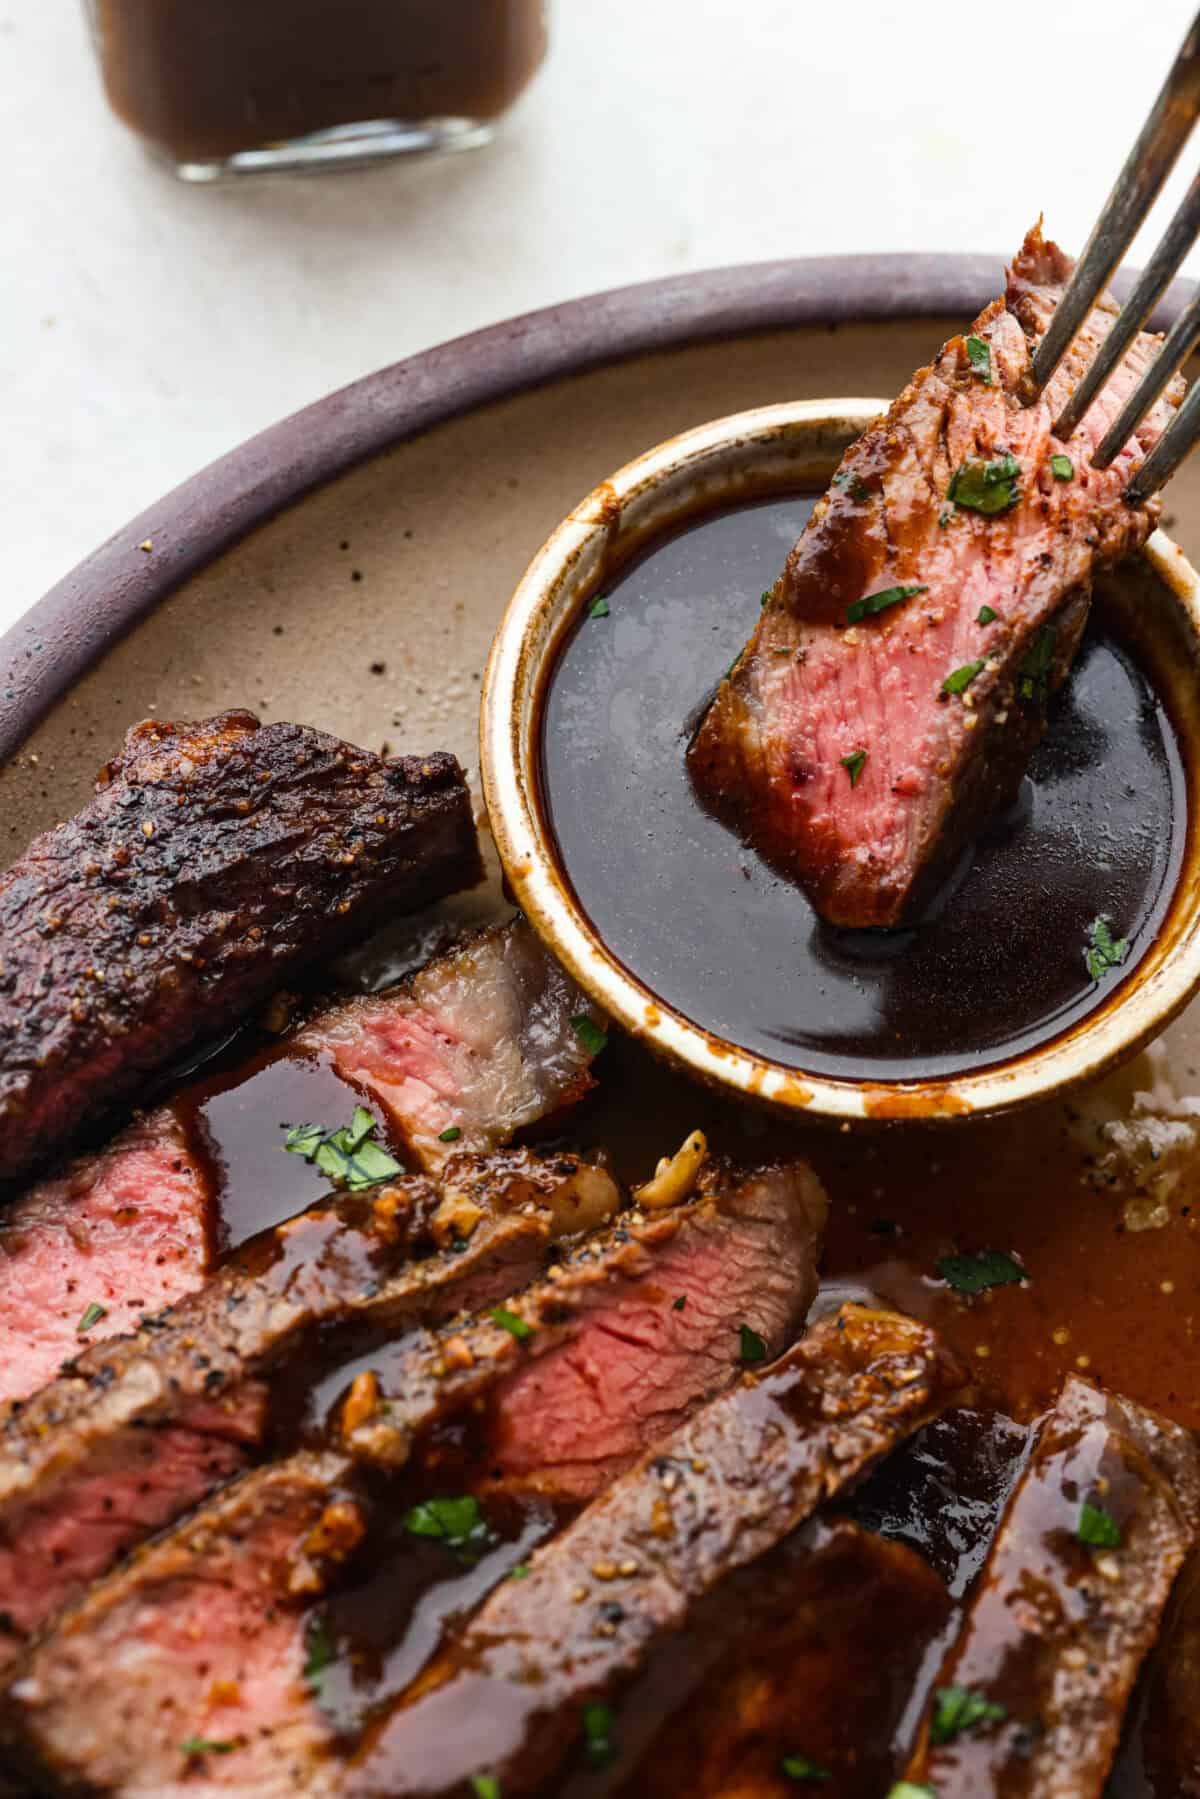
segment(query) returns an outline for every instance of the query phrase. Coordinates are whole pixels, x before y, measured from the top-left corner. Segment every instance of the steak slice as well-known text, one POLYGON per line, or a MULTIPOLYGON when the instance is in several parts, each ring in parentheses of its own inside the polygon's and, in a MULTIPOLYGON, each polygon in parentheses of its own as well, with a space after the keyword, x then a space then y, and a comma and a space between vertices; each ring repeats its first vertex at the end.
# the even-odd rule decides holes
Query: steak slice
POLYGON ((1200 1799, 1200 1552, 1194 1551, 1177 1584, 1161 1635, 1146 1670, 1136 1715, 1115 1771, 1114 1790, 1124 1792, 1118 1777, 1128 1769, 1130 1792, 1144 1791, 1168 1799, 1200 1799))
POLYGON ((349 1195, 313 1209, 252 1243, 206 1285, 131 1336, 94 1346, 56 1380, 0 1422, 0 1665, 66 1601, 137 1541, 180 1515, 246 1462, 267 1431, 267 1377, 287 1380, 329 1330, 351 1326, 379 1338, 500 1299, 532 1275, 550 1244, 607 1216, 618 1198, 610 1177, 565 1155, 545 1164, 523 1151, 488 1159, 461 1156, 451 1167, 450 1193, 417 1175, 366 1195, 349 1195))
POLYGON ((963 1382, 963 1372, 930 1330, 900 1316, 849 1307, 816 1328, 764 1375, 749 1375, 649 1452, 531 1560, 528 1578, 498 1587, 453 1644, 430 1664, 404 1697, 369 1730, 345 1771, 317 1768, 307 1790, 398 1798, 456 1793, 478 1776, 497 1781, 505 1798, 536 1789, 580 1740, 587 1705, 615 1702, 620 1736, 619 1690, 641 1671, 656 1642, 684 1627, 692 1609, 728 1576, 779 1543, 828 1499, 845 1490, 903 1438, 943 1408, 963 1382))
POLYGON ((341 1077, 363 1088, 380 1104, 422 1168, 435 1173, 456 1150, 486 1151, 508 1141, 517 1130, 576 1100, 592 1083, 587 1069, 602 1035, 590 1002, 549 956, 524 918, 485 929, 422 968, 408 983, 378 995, 357 998, 317 1018, 294 1039, 297 1049, 330 1055, 341 1077))
MULTIPOLYGON (((331 1745, 331 1728, 303 1680, 315 1593, 337 1572, 339 1558, 318 1555, 313 1544, 358 1545, 373 1508, 348 1456, 303 1454, 252 1472, 92 1589, 27 1660, 13 1688, 9 1714, 28 1759, 58 1780, 129 1794, 227 1786, 243 1795, 295 1792, 331 1745), (189 1769, 179 1745, 195 1738, 235 1745, 189 1769)), ((490 1475, 506 1471, 500 1446, 541 1425, 525 1378, 530 1367, 578 1367, 590 1342, 593 1380, 611 1390, 580 1428, 598 1433, 590 1461, 592 1488, 648 1445, 662 1421, 734 1376, 737 1334, 720 1311, 683 1326, 673 1297, 703 1288, 720 1224, 741 1277, 734 1310, 754 1308, 772 1349, 791 1337, 811 1299, 826 1201, 805 1164, 738 1177, 720 1167, 708 1169, 701 1195, 675 1211, 644 1217, 634 1213, 576 1247, 511 1304, 505 1324, 489 1316, 414 1335, 403 1345, 390 1399, 343 1439, 351 1450, 395 1470, 436 1424, 470 1409, 490 1475), (631 1392, 627 1359, 613 1352, 612 1319, 620 1316, 634 1338, 656 1341, 669 1369, 670 1405, 634 1400, 640 1429, 614 1440, 610 1418, 616 1399, 631 1392), (794 1295, 778 1284, 763 1294, 763 1253, 747 1253, 754 1230, 795 1277, 794 1295)), ((562 1490, 563 1425, 553 1420, 545 1478, 522 1457, 528 1484, 562 1490)), ((582 1455, 574 1453, 564 1486, 575 1497, 581 1492, 582 1455)), ((397 1511, 394 1490, 384 1512, 397 1511)))
POLYGON ((215 1036, 302 965, 337 948, 385 913, 416 908, 479 880, 482 874, 466 785, 455 758, 444 754, 388 762, 318 731, 285 722, 262 725, 249 712, 233 711, 193 725, 148 721, 131 729, 119 757, 100 771, 96 796, 76 817, 37 838, 0 882, 0 1180, 18 1175, 196 1043, 215 1036))
POLYGON ((964 1730, 944 1743, 922 1742, 908 1777, 929 1783, 942 1799, 1003 1792, 1005 1799, 1100 1799, 1140 1664, 1155 1638, 1174 1580, 1193 1543, 1200 1518, 1200 1453, 1190 1434, 1128 1401, 1072 1377, 1042 1425, 1029 1463, 1010 1500, 958 1639, 949 1654, 939 1684, 965 1689, 1004 1709, 1003 1718, 964 1730))
POLYGON ((1046 696, 1066 677, 1086 619, 1093 575, 1142 546, 1158 518, 1157 503, 1131 508, 1122 499, 1129 478, 1163 432, 1184 388, 1177 379, 1107 471, 1091 467, 1092 452, 1157 350, 1158 338, 1141 333, 1068 444, 1052 437, 1052 421, 1108 331, 1118 308, 1107 295, 1099 302, 1039 401, 1023 407, 1020 387, 1074 265, 1037 227, 1029 233, 1008 274, 1006 296, 988 306, 965 337, 955 336, 850 449, 791 554, 747 646, 720 688, 688 751, 691 776, 703 800, 782 872, 803 885, 819 914, 837 926, 893 926, 920 909, 991 812, 1011 800, 1045 724, 1046 696))
POLYGON ((895 1774, 895 1740, 915 1677, 951 1609, 945 1586, 924 1560, 912 1551, 839 1518, 813 1521, 758 1563, 731 1576, 653 1656, 644 1676, 623 1699, 613 1761, 601 1777, 589 1771, 577 1784, 589 1794, 613 1791, 628 1799, 651 1793, 686 1793, 690 1799, 784 1799, 811 1782, 846 1799, 881 1799, 895 1774))
POLYGON ((169 1108, 138 1118, 105 1149, 71 1164, 62 1174, 41 1182, 0 1216, 0 1403, 27 1395, 53 1377, 65 1359, 93 1341, 135 1330, 144 1314, 155 1313, 202 1283, 208 1265, 211 1186, 205 1159, 196 1153, 183 1124, 169 1108))

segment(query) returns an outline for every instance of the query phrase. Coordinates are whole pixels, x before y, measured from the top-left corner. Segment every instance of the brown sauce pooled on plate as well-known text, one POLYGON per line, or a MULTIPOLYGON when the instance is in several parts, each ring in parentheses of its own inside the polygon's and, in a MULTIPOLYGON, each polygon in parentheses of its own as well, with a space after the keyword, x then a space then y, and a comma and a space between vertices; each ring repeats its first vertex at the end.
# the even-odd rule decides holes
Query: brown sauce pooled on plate
POLYGON ((597 930, 617 955, 660 996, 703 1028, 777 1062, 829 1076, 859 1080, 932 1079, 983 1068, 1046 1041, 1086 1016, 1144 956, 1169 904, 1178 870, 1186 786, 1174 729, 1138 663, 1095 622, 1010 814, 990 824, 966 863, 915 930, 839 931, 820 922, 800 889, 782 879, 702 808, 688 781, 684 759, 688 733, 747 632, 814 502, 796 495, 710 513, 654 545, 604 589, 606 611, 586 607, 550 678, 543 711, 542 792, 565 870, 597 930), (1119 969, 1094 982, 1085 962, 1092 924, 1100 916, 1129 947, 1119 969))

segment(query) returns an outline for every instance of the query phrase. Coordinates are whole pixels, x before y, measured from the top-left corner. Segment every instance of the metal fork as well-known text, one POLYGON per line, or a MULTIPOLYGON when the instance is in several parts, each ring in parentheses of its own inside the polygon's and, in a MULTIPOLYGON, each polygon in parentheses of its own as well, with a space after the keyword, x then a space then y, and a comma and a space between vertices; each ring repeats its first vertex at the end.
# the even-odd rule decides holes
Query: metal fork
MULTIPOLYGON (((1040 394, 1110 280, 1152 206, 1189 137, 1200 111, 1200 17, 1198 13, 1092 232, 1048 328, 1034 354, 1024 391, 1030 401, 1040 394)), ((1163 239, 1052 429, 1062 439, 1070 437, 1154 308, 1200 232, 1200 173, 1196 174, 1163 239)), ((1173 376, 1200 341, 1200 289, 1169 331, 1162 348, 1097 448, 1091 462, 1100 469, 1109 466, 1173 376)), ((1160 489, 1200 438, 1200 381, 1194 384, 1162 438, 1133 477, 1124 497, 1133 505, 1160 489)))

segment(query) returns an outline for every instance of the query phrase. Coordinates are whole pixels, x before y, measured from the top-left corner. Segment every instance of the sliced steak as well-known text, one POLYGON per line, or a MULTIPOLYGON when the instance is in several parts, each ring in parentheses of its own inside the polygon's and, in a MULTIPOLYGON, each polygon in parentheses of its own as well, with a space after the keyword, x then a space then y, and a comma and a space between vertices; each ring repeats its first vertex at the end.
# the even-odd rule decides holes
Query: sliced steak
MULTIPOLYGON (((255 1470, 95 1587, 28 1658, 14 1686, 8 1718, 28 1763, 58 1782, 129 1794, 166 1794, 186 1774, 189 1793, 227 1787, 246 1797, 300 1791, 332 1746, 332 1727, 302 1677, 313 1635, 312 1600, 338 1563, 316 1553, 322 1540, 355 1547, 372 1511, 350 1457, 299 1455, 278 1466, 255 1470), (180 1745, 196 1738, 235 1745, 188 1769, 180 1745)), ((574 1446, 564 1458, 565 1425, 551 1415, 545 1470, 520 1457, 524 1485, 580 1496, 585 1466, 595 1489, 699 1396, 734 1379, 738 1338, 729 1316, 714 1312, 684 1328, 674 1298, 698 1290, 709 1271, 720 1218, 742 1278, 739 1292, 723 1287, 736 1312, 753 1307, 772 1350, 798 1327, 812 1291, 826 1199, 811 1173, 801 1164, 741 1179, 710 1169, 703 1193, 674 1212, 629 1216, 572 1251, 508 1305, 503 1321, 486 1316, 408 1338, 393 1366, 392 1398, 363 1402, 361 1377, 348 1398, 344 1447, 393 1472, 418 1448, 416 1471, 435 1465, 487 1497, 494 1477, 508 1473, 503 1446, 543 1427, 528 1386, 529 1369, 562 1370, 569 1392, 584 1364, 601 1393, 578 1429, 595 1438, 589 1457, 574 1446), (749 1233, 757 1230, 796 1279, 796 1296, 764 1291, 762 1257, 746 1253, 749 1233), (643 1343, 655 1343, 669 1370, 670 1398, 665 1404, 641 1393, 643 1343), (632 1393, 636 1431, 613 1435, 615 1401, 632 1393), (615 1317, 626 1320, 637 1378, 631 1383, 624 1339, 612 1337, 615 1317), (454 1446, 432 1434, 442 1423, 455 1430, 454 1446)), ((401 1509, 393 1486, 381 1511, 387 1520, 401 1509)))
POLYGON ((197 724, 142 723, 129 732, 121 755, 100 772, 96 797, 76 817, 39 837, 0 881, 0 1179, 13 1177, 65 1143, 87 1119, 108 1109, 191 1045, 220 1033, 297 967, 338 947, 384 913, 421 906, 482 878, 469 798, 459 765, 448 754, 385 761, 316 730, 233 711, 197 724))
POLYGON ((202 1283, 208 1265, 211 1188, 204 1158, 196 1154, 183 1125, 169 1108, 161 1108, 132 1124, 104 1150, 76 1161, 62 1174, 42 1182, 0 1215, 0 1402, 26 1396, 54 1376, 63 1361, 93 1341, 135 1330, 144 1314, 156 1313, 202 1283))
POLYGON ((1117 1765, 1114 1789, 1119 1794, 1127 1790, 1118 1777, 1127 1771, 1129 1792, 1147 1792, 1157 1799, 1200 1799, 1200 1552, 1194 1551, 1175 1589, 1161 1635, 1147 1667, 1137 1711, 1117 1765))
POLYGON ((942 1670, 939 1686, 961 1688, 1003 1711, 939 1743, 926 1738, 916 1755, 908 1778, 929 1783, 942 1799, 1001 1793, 1008 1799, 1100 1799, 1120 1736, 1122 1718, 1143 1659, 1157 1634, 1168 1597, 1200 1524, 1200 1454, 1190 1434, 1117 1396, 1106 1395, 1082 1379, 1072 1378, 1041 1426, 1032 1457, 1009 1502, 961 1632, 942 1670))
POLYGON ((885 416, 850 448, 767 600, 754 634, 720 689, 688 752, 691 777, 704 800, 788 877, 801 882, 823 918, 842 926, 892 926, 919 909, 993 810, 1011 800, 1044 725, 1046 698, 1070 667, 1085 623, 1093 574, 1140 547, 1157 521, 1157 504, 1131 508, 1122 497, 1131 475, 1161 434, 1183 391, 1177 380, 1107 471, 1090 466, 1094 448, 1156 351, 1158 339, 1141 333, 1068 444, 1053 438, 1051 423, 1110 327, 1117 307, 1107 296, 1098 304, 1038 403, 1022 406, 1020 387, 1070 274, 1072 262, 1035 227, 1012 263, 1006 293, 916 375, 885 416))
POLYGON ((315 1768, 310 1790, 398 1798, 457 1793, 477 1775, 497 1780, 505 1798, 536 1789, 580 1740, 586 1705, 615 1702, 620 1731, 619 1692, 642 1668, 657 1641, 685 1626, 690 1610, 728 1576, 780 1542, 822 1503, 855 1482, 891 1448, 947 1404, 965 1377, 933 1332, 902 1317, 850 1307, 817 1327, 763 1376, 748 1375, 635 1464, 561 1534, 533 1556, 526 1579, 499 1587, 449 1649, 431 1663, 404 1698, 369 1731, 344 1774, 315 1768))
POLYGON ((8 1655, 122 1551, 185 1511, 241 1465, 263 1439, 269 1415, 263 1382, 268 1376, 292 1385, 292 1371, 332 1329, 352 1326, 379 1338, 500 1299, 533 1274, 550 1243, 607 1217, 618 1201, 610 1177, 563 1155, 545 1164, 523 1151, 489 1159, 462 1156, 452 1165, 450 1193, 419 1176, 315 1208, 254 1242, 204 1287, 130 1336, 92 1347, 62 1376, 0 1420, 0 1616, 6 1620, 8 1655))
POLYGON ((523 918, 484 930, 426 966, 405 986, 353 1000, 316 1020, 295 1039, 298 1049, 330 1054, 343 1078, 362 1087, 381 1104, 423 1168, 436 1172, 454 1149, 488 1150, 508 1141, 518 1129, 571 1102, 591 1085, 588 1068, 602 1035, 592 1005, 549 956, 523 918))
POLYGON ((608 1769, 599 1774, 589 1769, 564 1787, 567 1799, 613 1791, 628 1799, 651 1793, 686 1793, 690 1799, 786 1799, 811 1782, 846 1799, 881 1799, 895 1775, 895 1743, 912 1682, 951 1609, 944 1584, 921 1557, 844 1519, 812 1522, 751 1568, 740 1570, 694 1611, 685 1630, 662 1644, 641 1680, 623 1698, 608 1769))

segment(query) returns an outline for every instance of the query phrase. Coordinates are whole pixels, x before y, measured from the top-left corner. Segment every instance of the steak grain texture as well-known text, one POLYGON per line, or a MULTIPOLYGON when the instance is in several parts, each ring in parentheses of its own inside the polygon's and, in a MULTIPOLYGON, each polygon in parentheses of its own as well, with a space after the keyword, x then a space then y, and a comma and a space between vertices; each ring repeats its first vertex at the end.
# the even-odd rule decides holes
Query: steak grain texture
POLYGON ((1101 1799, 1117 1746, 1123 1717, 1143 1659, 1158 1633, 1173 1583, 1190 1550, 1200 1518, 1200 1455, 1190 1434, 1130 1402, 1073 1377, 1041 1425, 1031 1461, 1012 1494, 959 1635, 938 1682, 968 1689, 1005 1708, 1005 1720, 962 1732, 946 1744, 922 1743, 908 1778, 931 1784, 941 1799, 971 1799, 993 1792, 1020 1799, 1101 1799), (1095 1506, 1117 1527, 1119 1543, 1095 1545, 1079 1540, 1083 1505, 1095 1506))
POLYGON ((515 1150, 491 1160, 462 1156, 453 1166, 455 1219, 468 1204, 476 1215, 466 1248, 451 1248, 452 1226, 440 1215, 447 1196, 426 1177, 414 1176, 375 1192, 318 1206, 253 1242, 206 1285, 132 1335, 95 1346, 31 1399, 0 1416, 0 1651, 0 1666, 51 1616, 127 1549, 187 1510, 246 1462, 261 1442, 268 1420, 266 1379, 290 1381, 326 1333, 351 1326, 380 1338, 500 1299, 532 1276, 551 1242, 601 1220, 617 1204, 610 1178, 563 1155, 549 1165, 515 1150))
MULTIPOLYGON (((303 1678, 314 1603, 340 1564, 312 1556, 317 1519, 331 1520, 324 1537, 341 1541, 348 1531, 354 1549, 376 1514, 355 1469, 356 1457, 395 1477, 411 1460, 418 1470, 433 1427, 464 1416, 489 1476, 476 1486, 485 1509, 493 1477, 507 1478, 504 1455, 492 1448, 532 1432, 531 1452, 522 1456, 523 1486, 581 1497, 585 1466, 594 1491, 652 1441, 665 1417, 677 1417, 697 1395, 734 1380, 736 1347, 724 1317, 660 1346, 674 1362, 670 1408, 641 1403, 615 1443, 609 1419, 629 1393, 627 1366, 613 1350, 612 1318, 639 1308, 638 1330, 653 1338, 652 1312, 678 1320, 662 1277, 691 1255, 697 1280, 707 1272, 720 1217, 732 1241, 754 1220, 782 1262, 796 1269, 801 1291, 774 1322, 772 1345, 797 1328, 815 1281, 815 1261, 826 1208, 824 1195, 804 1163, 743 1176, 719 1166, 709 1170, 706 1192, 677 1211, 645 1216, 625 1211, 609 1228, 592 1233, 508 1303, 529 1334, 519 1337, 486 1314, 406 1338, 386 1396, 361 1425, 342 1434, 346 1454, 301 1455, 251 1472, 95 1586, 31 1654, 13 1682, 8 1725, 25 1761, 41 1778, 133 1796, 173 1792, 180 1773, 179 1743, 191 1736, 233 1742, 231 1750, 187 1771, 189 1794, 227 1787, 247 1799, 304 1790, 336 1744, 303 1678), (563 1480, 563 1424, 531 1410, 528 1370, 576 1366, 585 1355, 597 1389, 595 1408, 575 1428, 596 1438, 588 1455, 573 1454, 563 1480), (539 1439, 549 1455, 544 1471, 535 1464, 539 1439), (287 1554, 279 1554, 281 1518, 286 1518, 287 1554), (695 1365, 689 1378, 681 1367, 685 1352, 695 1365)), ((392 1484, 381 1508, 384 1527, 413 1497, 392 1484)), ((742 1258, 743 1299, 754 1290, 760 1267, 742 1258)))
POLYGON ((496 1778, 505 1797, 536 1790, 579 1742, 587 1703, 613 1703, 619 1725, 621 1689, 639 1673, 656 1643, 685 1626, 691 1611, 719 1582, 778 1544, 822 1503, 848 1488, 903 1438, 941 1410, 963 1383, 963 1373, 931 1331, 900 1316, 849 1308, 818 1326, 765 1374, 743 1379, 649 1452, 531 1560, 528 1578, 499 1587, 445 1653, 430 1664, 397 1706, 370 1728, 346 1770, 315 1778, 311 1790, 390 1799, 455 1794, 476 1775, 496 1778))
POLYGON ((136 1330, 144 1315, 157 1313, 203 1283, 208 1268, 210 1185, 205 1159, 197 1154, 181 1121, 165 1106, 133 1122, 104 1149, 74 1161, 60 1174, 40 1182, 0 1214, 0 1403, 27 1396, 55 1376, 62 1362, 98 1340, 136 1330))
POLYGON ((472 934, 419 971, 409 982, 323 1013, 295 1038, 296 1049, 329 1056, 341 1077, 366 1089, 386 1111, 392 1126, 422 1167, 434 1173, 461 1150, 488 1151, 508 1142, 517 1130, 575 1102, 593 1083, 588 1071, 600 1025, 591 1003, 548 954, 525 919, 519 919, 472 934))
POLYGON ((303 963, 332 951, 384 914, 423 906, 482 877, 469 798, 459 765, 446 754, 386 761, 315 730, 289 723, 260 724, 249 712, 233 711, 193 725, 148 721, 130 730, 120 756, 101 771, 95 798, 74 818, 37 838, 0 881, 0 1179, 10 1178, 63 1147, 88 1119, 110 1108, 191 1046, 221 1033, 303 963))
POLYGON ((1159 339, 1141 333, 1068 444, 1054 438, 1050 425, 1112 324, 1116 303, 1103 297, 1037 403, 1022 405, 1020 387, 1072 270, 1071 261, 1035 227, 1009 270, 1006 293, 976 319, 969 335, 987 348, 987 376, 970 358, 966 336, 955 336, 850 449, 774 586, 750 641, 721 686, 689 749, 690 776, 704 801, 783 873, 803 885, 819 914, 838 926, 893 926, 922 907, 991 813, 1011 800, 1045 724, 1046 698, 1066 675, 1085 625, 1093 576, 1142 546, 1157 520, 1157 503, 1131 509, 1122 497, 1131 475, 1161 435, 1183 391, 1177 379, 1107 471, 1091 467, 1092 451, 1155 353, 1159 339), (1015 484, 992 483, 981 491, 989 507, 1016 495, 1012 507, 984 512, 963 504, 964 482, 1013 457, 1015 484), (920 590, 852 624, 849 607, 899 588, 920 590), (958 693, 942 689, 948 676, 974 674, 958 693), (1055 456, 1067 456, 1070 478, 1055 475, 1055 456))

